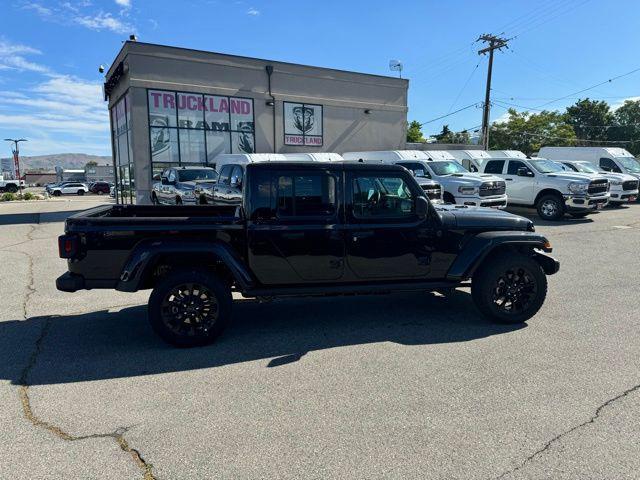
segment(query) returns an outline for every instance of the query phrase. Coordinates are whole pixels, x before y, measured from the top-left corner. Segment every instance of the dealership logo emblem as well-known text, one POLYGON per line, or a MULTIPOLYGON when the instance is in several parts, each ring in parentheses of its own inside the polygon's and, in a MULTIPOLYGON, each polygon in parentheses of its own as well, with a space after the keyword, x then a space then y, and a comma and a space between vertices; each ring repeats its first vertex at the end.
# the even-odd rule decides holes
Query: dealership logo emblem
POLYGON ((296 129, 302 134, 306 134, 312 130, 314 126, 315 121, 314 114, 314 109, 310 107, 304 106, 297 106, 292 109, 293 113, 294 119, 293 123, 296 129))

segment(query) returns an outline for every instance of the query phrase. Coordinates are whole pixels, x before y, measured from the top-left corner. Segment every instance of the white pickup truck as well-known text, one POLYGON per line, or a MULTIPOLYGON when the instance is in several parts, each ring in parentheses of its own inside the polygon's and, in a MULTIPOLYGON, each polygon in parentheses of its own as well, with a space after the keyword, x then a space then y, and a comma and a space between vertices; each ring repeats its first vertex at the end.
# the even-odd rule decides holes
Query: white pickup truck
POLYGON ((19 188, 25 186, 24 180, 5 179, 1 173, 0 176, 0 192, 8 192, 13 193, 17 192, 19 188))
POLYGON ((589 174, 593 176, 600 176, 608 179, 610 184, 610 204, 620 205, 631 202, 635 202, 638 197, 639 191, 639 182, 636 177, 622 173, 615 173, 598 170, 591 162, 585 161, 579 161, 557 160, 556 163, 560 163, 568 172, 576 172, 589 174))
POLYGON ((609 182, 605 177, 565 171, 562 166, 550 160, 538 158, 494 158, 482 163, 482 171, 503 178, 506 183, 510 204, 535 207, 540 217, 546 220, 559 220, 567 213, 576 218, 581 218, 607 205, 609 201, 609 182))
POLYGON ((439 183, 444 191, 443 198, 444 202, 470 206, 478 206, 500 208, 505 208, 507 204, 506 186, 504 181, 496 176, 471 173, 466 170, 446 151, 408 151, 348 152, 343 154, 344 160, 351 160, 375 163, 391 163, 400 165, 412 171, 417 179, 424 177, 434 180, 439 183))

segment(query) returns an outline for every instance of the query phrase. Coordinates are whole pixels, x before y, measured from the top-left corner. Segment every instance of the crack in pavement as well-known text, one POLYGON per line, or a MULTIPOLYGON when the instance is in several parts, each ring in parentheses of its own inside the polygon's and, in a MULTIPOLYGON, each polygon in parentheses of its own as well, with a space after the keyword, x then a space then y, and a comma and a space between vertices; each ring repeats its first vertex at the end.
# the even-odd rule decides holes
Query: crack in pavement
POLYGON ((563 432, 557 435, 550 440, 542 447, 529 456, 516 467, 503 473, 495 478, 495 480, 501 479, 520 470, 537 457, 547 452, 553 445, 564 437, 584 427, 594 423, 600 416, 603 410, 617 401, 635 392, 640 390, 640 383, 624 391, 618 395, 608 400, 597 408, 594 414, 590 419, 563 432))
MULTIPOLYGON (((89 434, 80 436, 72 435, 56 425, 40 418, 34 413, 29 394, 29 376, 36 364, 43 347, 43 343, 47 336, 51 327, 51 320, 52 316, 48 316, 44 321, 41 331, 35 342, 33 350, 26 365, 22 371, 19 380, 19 395, 24 417, 34 426, 46 430, 64 441, 72 442, 100 438, 112 438, 123 452, 128 453, 136 464, 142 471, 144 480, 157 480, 153 472, 153 466, 145 460, 140 451, 130 446, 124 435, 130 427, 119 427, 113 432, 89 434)), ((19 253, 27 256, 29 264, 27 292, 23 298, 23 314, 24 320, 29 319, 27 309, 31 297, 36 291, 34 283, 34 270, 33 257, 28 253, 15 250, 11 251, 0 250, 11 253, 19 253)), ((26 235, 29 240, 21 243, 25 243, 35 240, 32 236, 37 227, 33 227, 26 235)), ((118 306, 108 308, 118 308, 118 306)))

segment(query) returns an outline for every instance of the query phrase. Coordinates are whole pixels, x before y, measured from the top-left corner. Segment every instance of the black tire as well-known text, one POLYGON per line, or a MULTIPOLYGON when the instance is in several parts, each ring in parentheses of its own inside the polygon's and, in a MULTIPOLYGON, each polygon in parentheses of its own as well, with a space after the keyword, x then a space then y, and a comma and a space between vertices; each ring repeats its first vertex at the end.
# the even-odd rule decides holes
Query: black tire
POLYGON ((182 205, 183 203, 181 198, 180 197, 176 197, 175 201, 175 205, 182 205))
POLYGON ((548 194, 543 196, 537 201, 536 208, 539 216, 544 220, 554 221, 560 219, 564 216, 565 212, 564 199, 558 194, 548 194))
POLYGON ((77 195, 81 196, 85 194, 84 190, 78 190, 77 193, 77 195))
POLYGON ((473 275, 471 289, 473 301, 480 312, 486 317, 499 323, 516 324, 522 323, 534 316, 542 306, 546 297, 547 289, 547 278, 540 265, 532 258, 521 254, 513 253, 503 253, 493 257, 489 257, 473 275))
POLYGON ((206 270, 200 269, 184 269, 172 273, 157 284, 151 293, 148 304, 148 314, 151 327, 164 341, 181 348, 209 345, 221 334, 231 317, 232 299, 230 288, 206 270))
POLYGON ((590 212, 570 212, 570 216, 577 219, 581 219, 586 217, 586 216, 590 214, 590 212))
POLYGON ((7 184, 5 188, 5 191, 11 193, 15 193, 18 191, 18 187, 14 184, 7 184))
POLYGON ((157 197, 155 193, 153 193, 151 197, 152 204, 154 205, 158 205, 159 203, 157 197))
POLYGON ((54 194, 52 195, 57 197, 62 195, 61 191, 55 191, 52 193, 54 194))
POLYGON ((444 192, 443 195, 443 200, 445 203, 454 204, 456 203, 455 198, 452 194, 448 192, 444 192))

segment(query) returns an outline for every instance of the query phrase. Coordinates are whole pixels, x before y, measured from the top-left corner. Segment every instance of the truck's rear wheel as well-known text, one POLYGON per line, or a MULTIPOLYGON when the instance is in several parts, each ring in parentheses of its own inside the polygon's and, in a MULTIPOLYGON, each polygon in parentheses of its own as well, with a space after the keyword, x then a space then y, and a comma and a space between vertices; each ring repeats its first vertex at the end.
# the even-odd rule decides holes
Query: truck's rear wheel
POLYGON ((176 271, 160 281, 153 290, 148 303, 149 320, 153 329, 162 339, 171 344, 180 347, 191 347, 207 345, 213 342, 230 320, 232 299, 230 289, 224 284, 205 270, 197 269, 176 271))
POLYGON ((565 210, 564 201, 560 195, 550 194, 541 197, 536 204, 536 208, 539 216, 545 220, 558 220, 564 216, 565 210))
POLYGON ((15 193, 18 191, 18 187, 14 184, 7 184, 5 188, 6 191, 10 193, 15 193))
POLYGON ((81 196, 84 195, 85 191, 84 193, 84 190, 78 190, 77 193, 77 195, 81 196))
POLYGON ((539 264, 528 256, 513 253, 499 255, 486 262, 477 270, 472 279, 471 291, 474 302, 482 314, 493 320, 503 323, 515 324, 524 322, 535 315, 541 307, 546 297, 547 289, 547 280, 544 272, 539 264))

